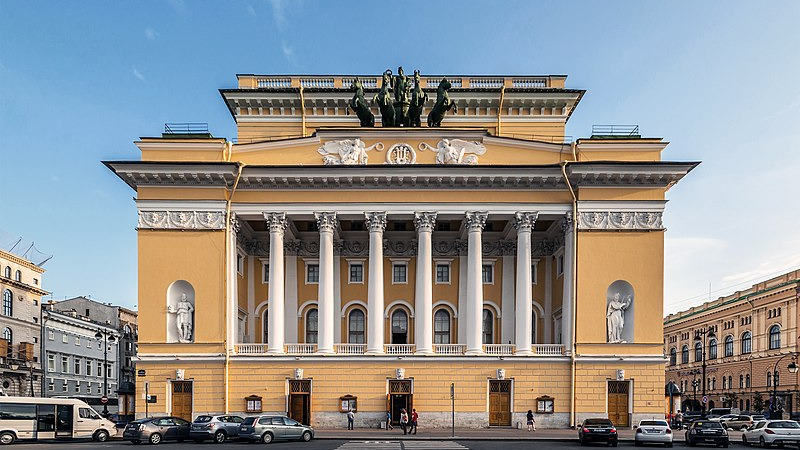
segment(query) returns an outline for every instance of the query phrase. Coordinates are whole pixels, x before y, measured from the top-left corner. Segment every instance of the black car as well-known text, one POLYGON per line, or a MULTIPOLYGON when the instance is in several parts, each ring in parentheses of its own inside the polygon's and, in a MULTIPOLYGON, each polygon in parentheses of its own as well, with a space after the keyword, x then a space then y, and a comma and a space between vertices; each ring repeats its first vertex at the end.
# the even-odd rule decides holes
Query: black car
POLYGON ((590 442, 599 442, 616 447, 618 444, 618 434, 616 429, 612 422, 608 419, 603 418, 585 419, 579 428, 578 434, 578 438, 581 445, 585 445, 590 442))
POLYGON ((712 444, 727 448, 729 445, 729 437, 727 432, 720 422, 704 420, 703 419, 692 422, 685 434, 685 441, 688 446, 694 446, 700 443, 712 444))
POLYGON ((141 419, 131 422, 127 425, 123 433, 123 439, 130 441, 135 444, 143 442, 148 442, 151 444, 158 444, 166 440, 176 440, 179 442, 189 439, 190 422, 178 417, 157 417, 141 419))

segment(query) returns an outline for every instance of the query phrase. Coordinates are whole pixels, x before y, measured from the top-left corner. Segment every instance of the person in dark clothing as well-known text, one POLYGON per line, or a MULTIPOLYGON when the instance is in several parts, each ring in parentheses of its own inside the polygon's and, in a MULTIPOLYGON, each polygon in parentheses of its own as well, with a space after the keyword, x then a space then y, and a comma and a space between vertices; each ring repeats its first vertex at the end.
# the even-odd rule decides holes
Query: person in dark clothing
POLYGON ((413 434, 417 434, 417 429, 418 419, 419 417, 417 411, 416 413, 416 409, 412 409, 412 413, 410 419, 410 426, 411 426, 409 431, 410 435, 413 430, 413 434))
POLYGON ((530 431, 535 431, 535 422, 534 415, 532 412, 532 410, 528 410, 526 417, 527 419, 527 429, 530 433, 530 431))

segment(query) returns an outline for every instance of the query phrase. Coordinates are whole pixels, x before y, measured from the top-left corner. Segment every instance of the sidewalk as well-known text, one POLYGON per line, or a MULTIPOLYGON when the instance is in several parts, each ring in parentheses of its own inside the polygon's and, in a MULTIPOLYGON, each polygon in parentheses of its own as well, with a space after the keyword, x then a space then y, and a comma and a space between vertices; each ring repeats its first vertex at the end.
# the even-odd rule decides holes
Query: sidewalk
MULTIPOLYGON (((358 428, 351 431, 344 429, 315 429, 315 439, 346 440, 396 440, 400 439, 415 440, 441 440, 445 439, 460 440, 511 440, 515 441, 524 440, 538 440, 561 441, 577 440, 577 431, 570 429, 540 429, 531 433, 524 428, 520 430, 512 428, 485 428, 481 429, 465 428, 455 428, 455 437, 451 437, 452 430, 448 428, 426 429, 420 429, 417 435, 403 435, 402 431, 398 428, 389 431, 375 428, 358 428)), ((633 441, 635 432, 631 429, 619 429, 619 437, 620 441, 633 441)), ((684 442, 684 430, 675 430, 674 435, 674 442, 684 442)), ((737 432, 730 432, 730 438, 732 442, 740 442, 742 433, 737 432)))

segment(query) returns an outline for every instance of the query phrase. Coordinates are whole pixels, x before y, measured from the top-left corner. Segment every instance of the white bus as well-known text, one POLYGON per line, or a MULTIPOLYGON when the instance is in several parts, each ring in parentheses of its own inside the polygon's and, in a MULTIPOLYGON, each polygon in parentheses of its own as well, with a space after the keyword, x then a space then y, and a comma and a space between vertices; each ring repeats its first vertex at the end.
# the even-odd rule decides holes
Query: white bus
POLYGON ((101 417, 96 411, 83 401, 74 399, 19 397, 0 396, 0 444, 5 445, 11 444, 18 440, 71 439, 91 439, 102 442, 107 441, 112 433, 116 432, 114 423, 101 417))

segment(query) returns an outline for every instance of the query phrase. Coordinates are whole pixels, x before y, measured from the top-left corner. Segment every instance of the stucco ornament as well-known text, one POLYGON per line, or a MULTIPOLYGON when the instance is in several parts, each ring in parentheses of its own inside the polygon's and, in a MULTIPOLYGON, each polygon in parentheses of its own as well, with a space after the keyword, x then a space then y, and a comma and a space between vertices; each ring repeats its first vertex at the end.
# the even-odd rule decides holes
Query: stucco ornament
POLYGON ((367 164, 368 160, 367 152, 374 149, 379 151, 383 151, 384 145, 379 142, 371 146, 367 147, 364 142, 357 138, 353 139, 346 139, 342 140, 326 142, 316 151, 323 156, 323 165, 360 165, 367 164))
POLYGON ((175 306, 168 305, 168 312, 172 314, 176 314, 176 321, 175 323, 178 330, 178 341, 183 343, 192 341, 193 331, 193 317, 194 307, 188 299, 186 294, 184 292, 175 306))
POLYGON ((420 150, 436 151, 436 164, 449 165, 474 165, 478 164, 478 156, 485 154, 486 150, 485 146, 481 143, 477 142, 471 142, 458 139, 441 139, 435 148, 424 142, 419 144, 420 150))
POLYGON ((625 312, 630 306, 632 302, 632 296, 628 295, 624 297, 617 291, 608 302, 607 311, 607 331, 609 343, 626 343, 622 338, 624 327, 625 317, 624 319, 625 312))
POLYGON ((414 164, 416 163, 416 153, 410 145, 403 143, 396 143, 388 151, 386 157, 386 163, 395 165, 414 164))

